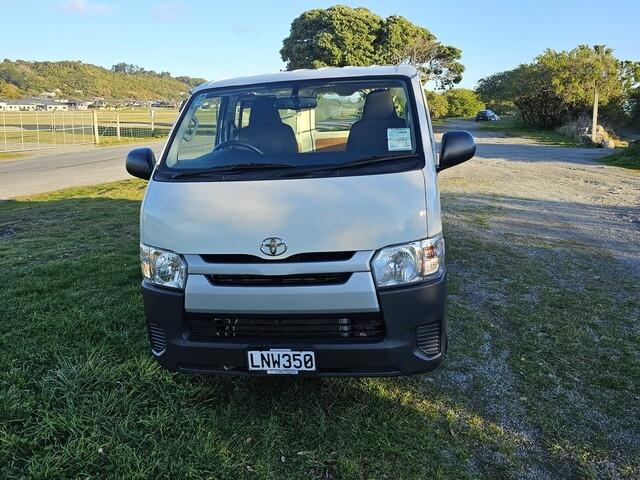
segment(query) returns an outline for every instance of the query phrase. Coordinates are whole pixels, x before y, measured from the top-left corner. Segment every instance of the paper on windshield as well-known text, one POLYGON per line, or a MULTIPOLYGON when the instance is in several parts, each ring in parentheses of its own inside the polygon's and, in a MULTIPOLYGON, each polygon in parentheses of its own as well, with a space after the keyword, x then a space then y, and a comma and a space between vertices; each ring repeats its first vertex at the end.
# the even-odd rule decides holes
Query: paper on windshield
POLYGON ((388 128, 387 131, 388 151, 403 151, 412 150, 411 137, 409 128, 388 128))

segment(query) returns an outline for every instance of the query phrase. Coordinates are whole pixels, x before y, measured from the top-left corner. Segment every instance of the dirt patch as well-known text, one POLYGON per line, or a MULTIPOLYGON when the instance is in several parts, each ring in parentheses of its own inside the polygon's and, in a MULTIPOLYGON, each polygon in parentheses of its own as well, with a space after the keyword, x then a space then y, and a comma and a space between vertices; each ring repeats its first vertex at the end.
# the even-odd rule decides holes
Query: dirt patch
POLYGON ((470 130, 476 138, 478 147, 476 157, 469 162, 441 173, 440 178, 444 204, 449 198, 473 207, 478 212, 492 212, 484 218, 494 234, 543 237, 552 240, 571 241, 603 249, 633 265, 640 272, 640 175, 630 171, 601 165, 595 160, 608 153, 602 149, 557 147, 538 144, 527 139, 506 137, 496 133, 477 130, 475 122, 455 121, 450 127, 470 130))

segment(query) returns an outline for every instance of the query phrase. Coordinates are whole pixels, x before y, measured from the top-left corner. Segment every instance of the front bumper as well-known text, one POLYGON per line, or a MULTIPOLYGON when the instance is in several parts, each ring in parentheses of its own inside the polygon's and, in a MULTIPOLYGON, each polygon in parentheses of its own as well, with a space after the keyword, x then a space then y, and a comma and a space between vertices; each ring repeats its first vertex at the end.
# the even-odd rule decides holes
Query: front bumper
POLYGON ((387 376, 417 374, 432 370, 442 362, 446 351, 447 342, 445 312, 446 294, 446 273, 431 282, 377 291, 378 300, 384 320, 386 333, 383 340, 373 342, 296 340, 291 342, 283 339, 231 340, 224 338, 218 341, 191 341, 185 321, 185 293, 155 287, 143 282, 142 287, 146 318, 154 354, 161 365, 170 370, 193 373, 215 373, 267 375, 263 372, 247 372, 247 350, 267 350, 273 348, 289 348, 293 350, 311 350, 315 352, 317 372, 300 372, 300 376, 387 376), (437 353, 431 347, 428 354, 417 344, 425 340, 420 332, 434 332, 437 337, 437 353))

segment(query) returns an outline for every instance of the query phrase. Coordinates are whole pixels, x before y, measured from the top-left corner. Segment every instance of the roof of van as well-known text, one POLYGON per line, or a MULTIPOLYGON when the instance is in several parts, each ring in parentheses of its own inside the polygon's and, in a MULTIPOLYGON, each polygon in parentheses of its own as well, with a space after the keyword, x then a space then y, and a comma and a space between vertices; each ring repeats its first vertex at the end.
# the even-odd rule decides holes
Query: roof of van
POLYGON ((412 77, 418 73, 414 66, 404 64, 393 66, 367 66, 329 67, 314 69, 302 69, 290 71, 283 71, 264 74, 250 75, 238 77, 217 79, 204 83, 193 89, 193 93, 204 89, 233 86, 238 86, 288 81, 321 79, 395 75, 399 75, 412 77))

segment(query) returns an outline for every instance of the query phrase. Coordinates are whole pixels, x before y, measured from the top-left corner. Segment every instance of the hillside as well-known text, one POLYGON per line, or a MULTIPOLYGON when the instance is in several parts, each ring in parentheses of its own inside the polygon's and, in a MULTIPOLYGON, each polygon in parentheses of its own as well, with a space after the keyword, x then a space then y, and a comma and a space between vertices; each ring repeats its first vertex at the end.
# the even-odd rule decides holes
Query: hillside
POLYGON ((178 99, 184 97, 191 87, 203 83, 204 79, 185 77, 172 77, 167 73, 159 73, 144 71, 133 73, 116 72, 97 66, 76 61, 44 62, 12 61, 5 59, 0 65, 0 97, 9 98, 19 98, 54 91, 58 92, 59 96, 86 99, 94 97, 103 97, 108 100, 129 99, 142 99, 146 100, 161 99, 178 99))

